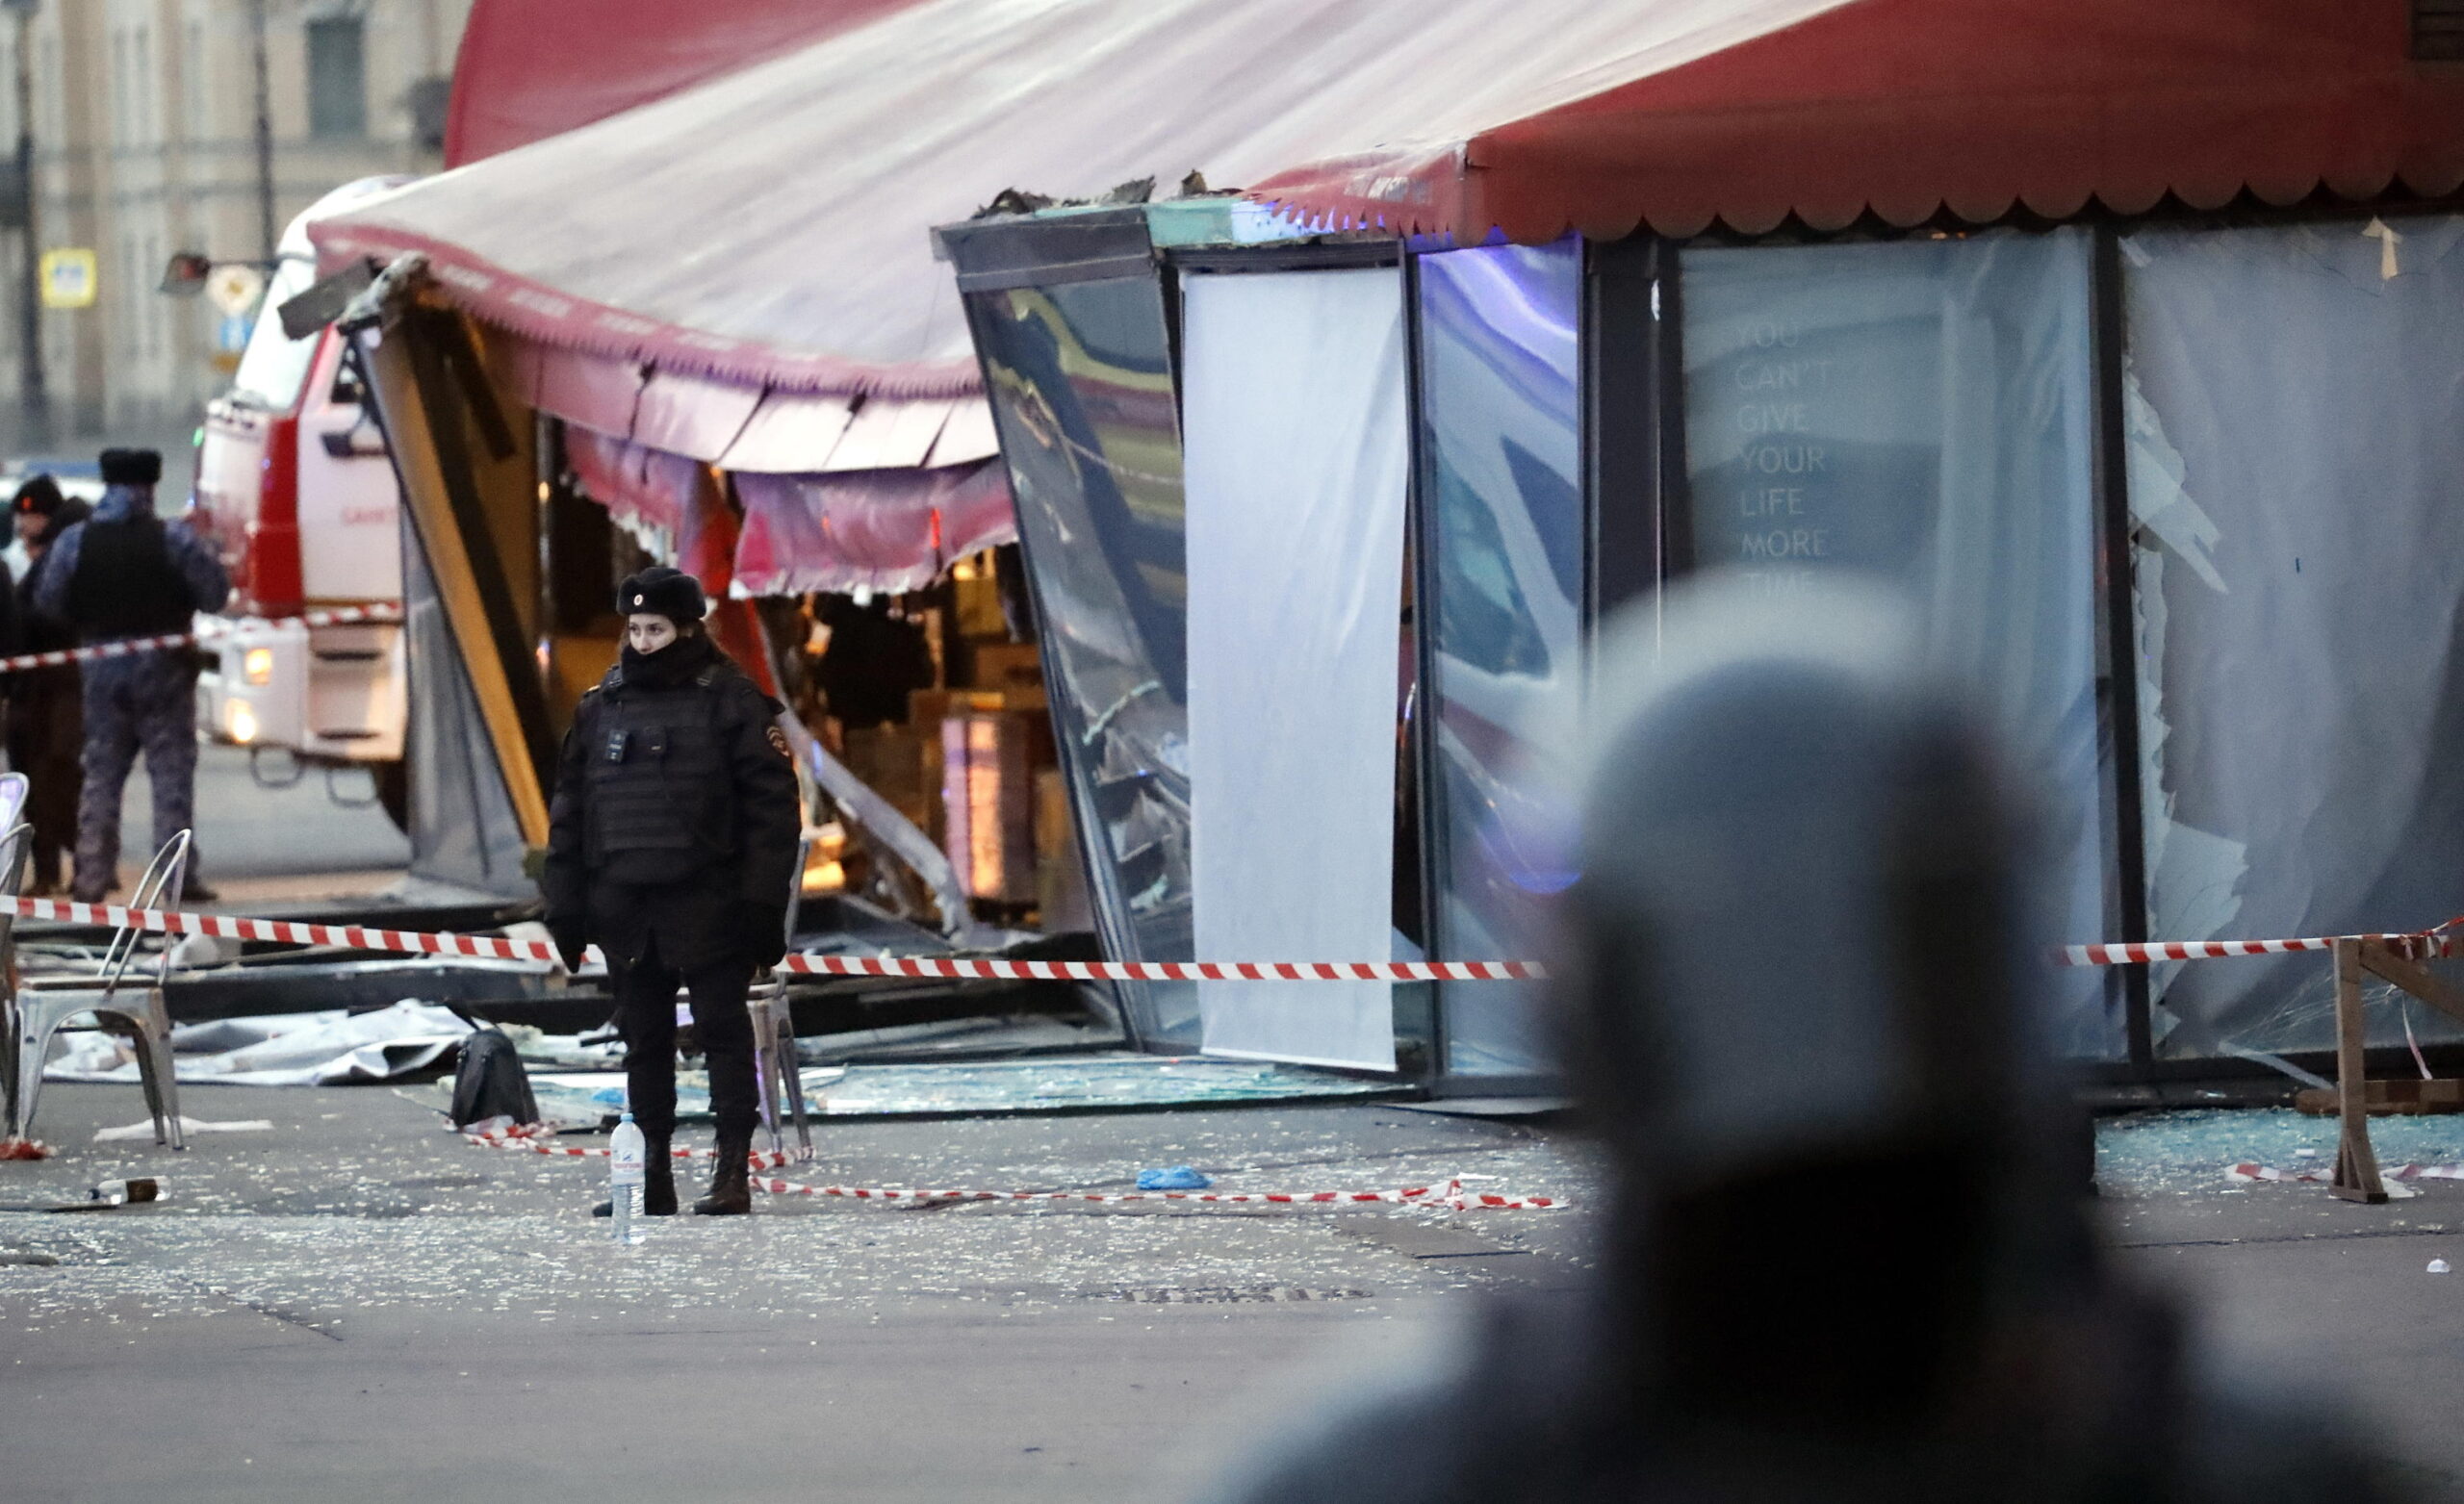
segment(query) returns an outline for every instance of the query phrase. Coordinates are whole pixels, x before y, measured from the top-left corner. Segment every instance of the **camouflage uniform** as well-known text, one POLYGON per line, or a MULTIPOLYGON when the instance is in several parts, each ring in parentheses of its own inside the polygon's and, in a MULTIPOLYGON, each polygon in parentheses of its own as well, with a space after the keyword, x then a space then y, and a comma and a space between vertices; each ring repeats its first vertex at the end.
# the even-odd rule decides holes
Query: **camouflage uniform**
MULTIPOLYGON (((90 661, 84 665, 83 703, 85 738, 73 892, 80 901, 97 902, 116 881, 122 792, 138 752, 143 751, 153 790, 154 839, 158 844, 192 825, 196 744, 194 692, 197 671, 192 650, 184 648, 90 661)), ((186 629, 193 612, 218 612, 229 595, 229 580, 212 544, 185 526, 164 526, 152 519, 152 486, 110 486, 91 518, 62 532, 37 591, 37 610, 74 625, 84 645, 186 629)))
POLYGON ((84 732, 74 885, 77 896, 91 903, 111 885, 118 866, 122 791, 141 748, 152 790, 152 838, 157 846, 177 831, 192 828, 193 783, 197 752, 194 698, 198 671, 192 653, 183 649, 91 661, 83 668, 84 732))

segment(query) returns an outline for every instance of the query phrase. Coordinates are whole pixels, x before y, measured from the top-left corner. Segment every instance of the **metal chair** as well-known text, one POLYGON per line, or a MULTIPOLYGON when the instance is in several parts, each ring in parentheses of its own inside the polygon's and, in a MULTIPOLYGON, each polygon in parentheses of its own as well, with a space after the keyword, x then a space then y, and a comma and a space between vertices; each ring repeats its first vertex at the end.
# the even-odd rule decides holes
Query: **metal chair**
MULTIPOLYGON (((0 776, 0 828, 8 832, 0 838, 0 897, 20 897, 31 847, 32 828, 19 819, 31 789, 26 775, 13 772, 0 776)), ((13 1102, 16 1089, 13 999, 19 976, 14 944, 15 912, 0 907, 0 1109, 13 1102)), ((0 1114, 0 1128, 6 1128, 7 1118, 0 1114)))
MULTIPOLYGON (((126 974, 137 956, 142 931, 132 924, 116 932, 94 978, 42 978, 12 987, 11 1034, 16 1055, 12 1066, 15 1088, 10 1113, 9 1136, 29 1137, 50 1042, 63 1024, 85 1013, 93 1015, 99 1028, 127 1036, 134 1046, 158 1144, 185 1149, 178 1109, 168 1017, 163 988, 170 964, 170 944, 163 946, 150 984, 125 986, 126 974)), ((131 894, 129 908, 155 908, 181 893, 192 833, 182 829, 163 845, 131 894)))
POLYGON ((747 1000, 756 1033, 756 1061, 761 1121, 773 1154, 784 1152, 782 1122, 783 1112, 792 1114, 799 1144, 798 1160, 809 1160, 814 1152, 802 1086, 790 1008, 783 983, 774 976, 755 983, 747 1000))
MULTIPOLYGON (((761 1122, 774 1154, 784 1152, 782 1125, 783 1112, 792 1115, 799 1142, 798 1160, 810 1160, 813 1148, 802 1086, 791 1013, 781 975, 776 969, 754 983, 747 1000, 756 1033, 756 1060, 761 1122)), ((808 828, 801 834, 786 907, 784 939, 792 945, 801 905, 804 872, 813 844, 813 831, 808 828)))

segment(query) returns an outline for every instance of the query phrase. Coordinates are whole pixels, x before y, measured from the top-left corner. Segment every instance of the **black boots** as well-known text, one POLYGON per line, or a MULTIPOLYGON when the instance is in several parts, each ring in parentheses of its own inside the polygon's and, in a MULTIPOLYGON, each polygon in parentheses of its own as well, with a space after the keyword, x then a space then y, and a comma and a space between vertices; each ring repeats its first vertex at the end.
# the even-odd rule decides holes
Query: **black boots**
POLYGON ((647 1139, 647 1154, 645 1166, 644 1210, 648 1216, 674 1216, 679 1208, 670 1140, 663 1138, 647 1139))
MULTIPOLYGON (((643 1201, 645 1214, 651 1216, 671 1216, 677 1214, 678 1205, 670 1139, 646 1137, 645 1181, 643 1201)), ((612 1216, 612 1204, 602 1201, 593 1207, 593 1217, 612 1216)))
POLYGON ((750 1213, 751 1206, 749 1172, 751 1135, 748 1132, 741 1134, 724 1134, 717 1139, 712 1179, 709 1193, 695 1202, 692 1211, 699 1215, 737 1215, 750 1213))

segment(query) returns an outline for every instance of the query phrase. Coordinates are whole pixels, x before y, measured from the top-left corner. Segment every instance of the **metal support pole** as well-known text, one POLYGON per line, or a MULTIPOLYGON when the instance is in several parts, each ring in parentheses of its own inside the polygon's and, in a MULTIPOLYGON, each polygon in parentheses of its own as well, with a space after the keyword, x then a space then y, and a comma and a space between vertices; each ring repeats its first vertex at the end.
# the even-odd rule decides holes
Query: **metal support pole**
POLYGON ((259 226, 263 261, 270 269, 277 261, 279 229, 276 218, 276 200, 267 31, 269 0, 249 0, 254 94, 254 140, 259 226))
POLYGON ((29 449, 38 451, 50 445, 51 429, 42 333, 38 197, 35 165, 33 75, 31 63, 33 21, 39 1, 11 5, 15 14, 15 104, 19 127, 15 146, 15 167, 23 197, 22 262, 19 293, 20 399, 25 430, 20 442, 29 449))

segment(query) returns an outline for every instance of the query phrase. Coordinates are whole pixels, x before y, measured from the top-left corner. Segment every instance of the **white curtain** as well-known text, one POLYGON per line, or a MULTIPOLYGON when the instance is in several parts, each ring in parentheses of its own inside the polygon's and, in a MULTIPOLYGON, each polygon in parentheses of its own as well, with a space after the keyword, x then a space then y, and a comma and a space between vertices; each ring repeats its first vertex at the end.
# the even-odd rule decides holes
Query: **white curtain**
MULTIPOLYGON (((1193 891, 1195 954, 1200 960, 1386 960, 1392 952, 1393 828, 1402 546, 1408 464, 1399 271, 1385 269, 1196 275, 1184 277, 1184 428, 1193 891)), ((1391 986, 1384 982, 1201 982, 1202 1043, 1207 1053, 1385 1070, 1394 1068, 1391 986)))

